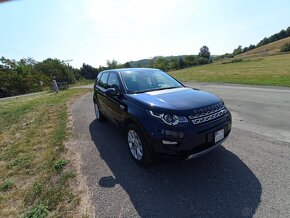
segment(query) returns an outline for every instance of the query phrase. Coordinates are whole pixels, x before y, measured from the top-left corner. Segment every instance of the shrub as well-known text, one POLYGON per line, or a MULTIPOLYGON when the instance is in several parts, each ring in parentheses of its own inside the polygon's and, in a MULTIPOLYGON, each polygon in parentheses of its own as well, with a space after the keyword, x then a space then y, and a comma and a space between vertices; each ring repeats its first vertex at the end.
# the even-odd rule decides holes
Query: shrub
POLYGON ((49 213, 48 209, 44 205, 40 204, 38 205, 37 205, 32 208, 24 214, 23 218, 42 218, 47 217, 48 213, 49 213))
POLYGON ((53 166, 54 170, 59 171, 61 171, 67 163, 67 161, 62 159, 63 160, 60 160, 56 162, 55 162, 53 166))
POLYGON ((12 187, 14 183, 14 181, 10 179, 6 179, 0 186, 0 191, 4 192, 5 191, 6 191, 11 188, 12 188, 12 187))
POLYGON ((288 42, 289 43, 285 43, 281 48, 281 52, 286 52, 290 51, 290 43, 288 42))
POLYGON ((234 63, 238 63, 243 61, 243 59, 232 59, 234 60, 224 61, 226 62, 221 62, 221 64, 227 64, 234 63))

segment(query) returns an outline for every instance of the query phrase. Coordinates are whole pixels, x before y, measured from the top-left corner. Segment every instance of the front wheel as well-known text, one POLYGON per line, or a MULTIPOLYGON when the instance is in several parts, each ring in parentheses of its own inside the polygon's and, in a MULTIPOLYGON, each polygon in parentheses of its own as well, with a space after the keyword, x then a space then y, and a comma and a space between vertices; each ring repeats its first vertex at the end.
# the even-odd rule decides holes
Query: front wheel
POLYGON ((142 166, 146 166, 152 163, 153 159, 153 157, 149 149, 148 144, 145 139, 142 133, 137 126, 133 124, 129 124, 127 130, 127 136, 128 144, 131 155, 135 162, 142 166))
POLYGON ((96 117, 97 120, 100 121, 104 121, 105 119, 105 118, 101 111, 100 110, 100 109, 97 103, 94 103, 94 109, 96 117))

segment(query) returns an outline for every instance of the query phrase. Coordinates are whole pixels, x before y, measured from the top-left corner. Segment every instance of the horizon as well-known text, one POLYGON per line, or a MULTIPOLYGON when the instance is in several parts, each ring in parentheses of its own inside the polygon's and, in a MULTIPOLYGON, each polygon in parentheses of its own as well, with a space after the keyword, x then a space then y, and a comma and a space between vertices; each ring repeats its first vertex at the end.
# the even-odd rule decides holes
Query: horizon
POLYGON ((210 0, 203 1, 177 0, 168 1, 162 0, 155 2, 151 0, 144 2, 135 2, 131 0, 122 1, 86 0, 81 2, 64 0, 60 2, 56 0, 41 2, 34 0, 27 1, 23 0, 0 3, 0 17, 3 21, 0 39, 0 55, 6 58, 18 60, 22 58, 33 57, 36 61, 41 61, 47 58, 57 58, 61 60, 72 60, 71 65, 78 68, 84 63, 97 67, 101 65, 105 66, 107 60, 114 59, 120 63, 152 58, 159 56, 197 55, 200 48, 204 45, 208 46, 212 55, 219 55, 231 52, 240 45, 244 47, 257 43, 264 38, 281 31, 289 26, 290 15, 287 10, 290 6, 290 2, 284 1, 274 2, 256 2, 244 1, 232 2, 224 0, 217 2, 210 0))

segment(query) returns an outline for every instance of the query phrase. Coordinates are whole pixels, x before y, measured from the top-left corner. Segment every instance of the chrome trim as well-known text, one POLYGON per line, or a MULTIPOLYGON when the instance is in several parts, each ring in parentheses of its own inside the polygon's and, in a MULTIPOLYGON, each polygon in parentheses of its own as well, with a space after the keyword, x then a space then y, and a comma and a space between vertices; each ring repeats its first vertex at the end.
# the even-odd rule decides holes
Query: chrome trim
MULTIPOLYGON (((208 111, 203 113, 204 112, 202 112, 198 113, 197 111, 198 110, 194 110, 194 113, 197 113, 199 114, 191 115, 188 117, 191 119, 193 119, 209 115, 217 112, 221 110, 226 109, 224 105, 220 106, 217 106, 219 107, 215 106, 209 107, 208 111)), ((202 111, 205 109, 199 109, 198 111, 202 111)))
POLYGON ((189 157, 185 160, 189 160, 203 155, 207 153, 221 145, 228 137, 228 134, 224 139, 218 142, 213 146, 203 151, 193 154, 189 155, 189 157))
POLYGON ((220 117, 225 114, 227 113, 227 109, 225 108, 223 108, 223 109, 217 112, 207 116, 199 117, 201 118, 192 119, 192 122, 195 124, 200 124, 214 119, 220 117))

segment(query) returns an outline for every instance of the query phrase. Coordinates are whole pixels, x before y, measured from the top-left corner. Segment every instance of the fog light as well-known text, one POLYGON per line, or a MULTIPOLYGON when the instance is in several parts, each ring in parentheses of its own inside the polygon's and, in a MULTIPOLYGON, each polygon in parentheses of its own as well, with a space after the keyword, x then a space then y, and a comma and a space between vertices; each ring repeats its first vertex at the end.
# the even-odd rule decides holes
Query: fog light
POLYGON ((163 144, 174 145, 178 144, 178 142, 171 141, 163 140, 162 139, 163 144))

